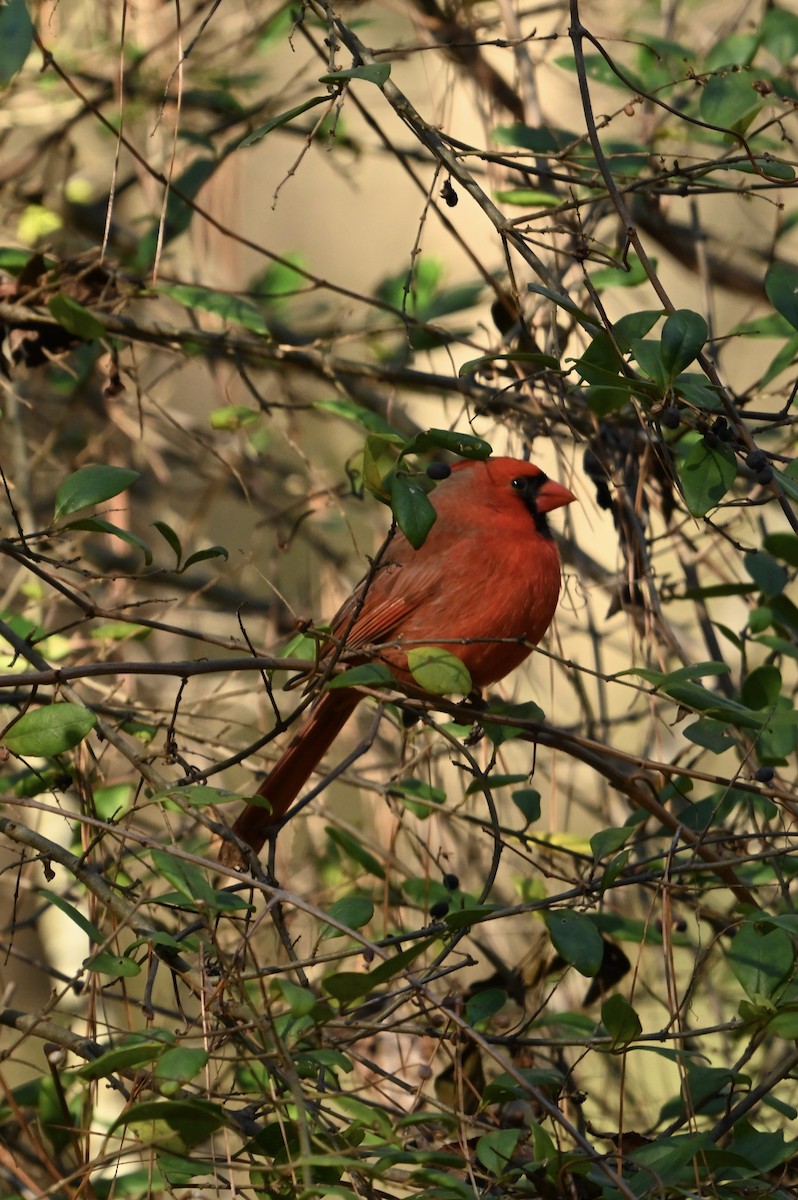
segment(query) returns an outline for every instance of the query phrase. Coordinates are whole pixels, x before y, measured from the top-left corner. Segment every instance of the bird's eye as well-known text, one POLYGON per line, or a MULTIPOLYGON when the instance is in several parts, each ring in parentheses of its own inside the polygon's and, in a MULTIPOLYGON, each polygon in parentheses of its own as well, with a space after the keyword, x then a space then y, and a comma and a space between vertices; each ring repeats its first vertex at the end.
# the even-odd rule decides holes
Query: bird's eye
POLYGON ((426 472, 427 476, 432 480, 439 481, 448 478, 451 474, 451 467, 447 464, 443 462, 433 462, 427 467, 426 472))
POLYGON ((521 491, 525 491, 528 484, 528 477, 524 476, 517 477, 512 480, 511 485, 513 488, 521 491))

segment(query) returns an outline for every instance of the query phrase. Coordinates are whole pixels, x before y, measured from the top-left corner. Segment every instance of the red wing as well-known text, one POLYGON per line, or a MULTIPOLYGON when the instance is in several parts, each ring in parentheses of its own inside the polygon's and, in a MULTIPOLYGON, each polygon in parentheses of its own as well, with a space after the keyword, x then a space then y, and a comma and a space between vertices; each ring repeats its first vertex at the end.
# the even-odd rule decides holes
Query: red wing
POLYGON ((409 564, 391 562, 379 569, 366 589, 367 579, 361 582, 336 615, 332 623, 333 635, 345 638, 346 647, 349 651, 365 645, 378 644, 392 640, 402 633, 407 619, 423 604, 428 601, 441 581, 433 563, 427 569, 415 561, 412 570, 408 570, 409 564))

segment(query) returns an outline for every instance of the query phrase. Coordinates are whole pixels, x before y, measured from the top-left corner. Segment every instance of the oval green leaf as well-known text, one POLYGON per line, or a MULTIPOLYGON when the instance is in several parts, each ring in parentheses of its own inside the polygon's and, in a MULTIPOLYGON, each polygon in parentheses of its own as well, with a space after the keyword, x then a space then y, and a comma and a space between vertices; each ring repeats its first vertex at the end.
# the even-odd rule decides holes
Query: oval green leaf
POLYGON ((765 277, 765 291, 770 302, 773 306, 794 328, 798 329, 798 268, 786 263, 774 263, 768 270, 765 277))
POLYGON ((33 27, 25 0, 10 0, 0 8, 0 86, 5 87, 24 64, 33 44, 33 27))
POLYGON ((679 466, 685 502, 690 513, 697 517, 703 516, 720 502, 733 483, 737 472, 736 461, 733 451, 723 443, 714 448, 708 447, 702 437, 693 445, 679 466))
POLYGON ((414 680, 420 687, 434 695, 447 695, 451 693, 468 695, 473 689, 470 673, 465 665, 458 657, 442 647, 415 647, 407 652, 408 665, 414 680))
POLYGON ((64 702, 27 712, 8 730, 2 742, 11 753, 27 757, 50 757, 68 751, 80 743, 96 725, 96 715, 87 709, 75 704, 64 702))
MULTIPOLYGON (((352 929, 360 929, 370 921, 374 912, 374 906, 371 900, 363 896, 352 895, 343 897, 333 903, 327 911, 330 917, 352 929)), ((320 940, 344 936, 343 931, 336 926, 328 924, 321 931, 320 940)))
POLYGON ((613 1040, 613 1047, 627 1044, 642 1033, 642 1025, 636 1011, 624 996, 617 994, 608 999, 601 1007, 601 1020, 613 1040))
POLYGON ((88 309, 70 297, 62 293, 58 293, 48 301, 48 309, 61 326, 76 337, 86 341, 98 339, 105 335, 105 327, 88 309))
POLYGON ((55 521, 82 509, 108 500, 124 491, 139 478, 139 473, 133 470, 112 466, 92 465, 79 469, 62 482, 56 494, 54 517, 55 521))
POLYGON ((109 536, 113 536, 140 550, 144 556, 145 564, 149 566, 152 562, 153 557, 149 546, 139 537, 131 532, 101 518, 82 518, 67 524, 64 529, 102 533, 109 536))
POLYGON ((565 961, 573 966, 581 974, 591 978, 596 975, 601 965, 604 955, 604 944, 597 928, 589 916, 570 909, 560 909, 546 914, 544 918, 554 947, 565 961))
POLYGON ((661 358, 668 380, 673 381, 697 356, 708 338, 708 328, 706 320, 699 314, 683 308, 671 314, 664 323, 661 338, 661 358))
POLYGON ((377 64, 373 63, 360 65, 356 67, 330 72, 320 77, 320 82, 336 84, 340 82, 356 80, 363 80, 381 87, 388 80, 391 70, 390 64, 386 63, 377 64))
POLYGON ((137 976, 141 973, 141 967, 133 959, 105 952, 101 952, 84 963, 85 968, 90 972, 108 975, 114 978, 125 978, 137 976))
POLYGON ((702 120, 721 129, 742 133, 762 106, 763 101, 754 88, 755 77, 746 72, 719 74, 711 78, 701 92, 700 113, 702 120))
POLYGON ((421 484, 406 474, 398 472, 390 480, 390 499, 391 507, 399 527, 415 550, 419 550, 437 519, 437 513, 421 484))
POLYGON ((306 111, 317 105, 330 100, 330 96, 325 94, 324 96, 316 96, 274 117, 245 138, 239 144, 238 149, 245 148, 257 143, 273 130, 287 124, 306 111))

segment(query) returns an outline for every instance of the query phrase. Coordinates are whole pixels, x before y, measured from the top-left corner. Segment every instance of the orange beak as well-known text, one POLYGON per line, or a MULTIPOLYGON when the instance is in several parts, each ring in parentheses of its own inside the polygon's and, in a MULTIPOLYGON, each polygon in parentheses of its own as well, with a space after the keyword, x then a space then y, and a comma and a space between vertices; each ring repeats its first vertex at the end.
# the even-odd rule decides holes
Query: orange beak
POLYGON ((574 502, 576 498, 572 492, 557 482, 549 479, 543 485, 537 492, 535 498, 535 509, 541 513, 547 512, 574 502))

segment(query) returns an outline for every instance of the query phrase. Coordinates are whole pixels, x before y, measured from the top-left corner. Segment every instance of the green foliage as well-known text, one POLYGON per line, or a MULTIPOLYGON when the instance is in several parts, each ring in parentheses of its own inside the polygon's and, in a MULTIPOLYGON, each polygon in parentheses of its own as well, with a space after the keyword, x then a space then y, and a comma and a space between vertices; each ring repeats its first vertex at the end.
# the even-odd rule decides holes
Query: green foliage
MULTIPOLYGON (((718 15, 703 6, 572 8, 415 3, 400 9, 253 4, 188 15, 180 39, 122 6, 105 5, 95 23, 49 22, 22 0, 0 5, 0 84, 7 92, 9 169, 0 184, 6 246, 0 247, 3 728, 4 1045, 0 1113, 8 1193, 159 1199, 189 1189, 255 1196, 631 1200, 635 1197, 789 1200, 797 1191, 795 816, 798 809, 798 464, 796 460, 798 15, 775 4, 718 15), (418 549, 430 534, 447 464, 494 454, 530 457, 579 496, 516 548, 533 561, 550 534, 564 566, 556 623, 523 667, 478 696, 445 626, 406 651, 416 700, 380 658, 363 663, 332 615, 358 579, 391 567, 391 523, 418 549), (359 714, 314 759, 300 741, 287 763, 308 785, 257 858, 221 866, 217 848, 244 795, 268 814, 277 807, 259 785, 318 699, 341 688, 364 688, 359 714)), ((518 586, 495 570, 490 537, 468 587, 431 577, 435 598, 464 612, 518 586)), ((468 542, 467 506, 453 544, 468 542)))

